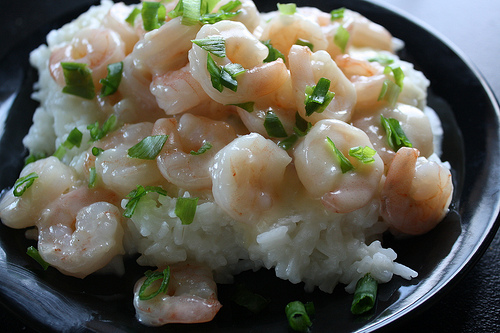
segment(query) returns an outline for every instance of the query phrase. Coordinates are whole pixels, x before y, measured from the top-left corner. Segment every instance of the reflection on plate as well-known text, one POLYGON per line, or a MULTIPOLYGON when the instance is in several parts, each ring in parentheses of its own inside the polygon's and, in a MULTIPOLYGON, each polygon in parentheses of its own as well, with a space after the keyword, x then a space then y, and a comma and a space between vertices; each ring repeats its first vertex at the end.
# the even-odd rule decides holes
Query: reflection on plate
MULTIPOLYGON (((313 301, 316 309, 313 330, 320 332, 335 328, 337 332, 370 331, 396 323, 404 316, 410 316, 448 288, 474 264, 489 244, 498 227, 495 223, 499 205, 499 194, 490 179, 499 179, 500 170, 498 105, 481 78, 455 51, 434 35, 401 15, 367 2, 309 0, 296 2, 298 6, 314 6, 327 11, 343 6, 354 10, 383 25, 397 37, 405 41, 406 45, 400 56, 416 65, 431 81, 428 104, 437 111, 443 123, 445 133, 443 159, 451 162, 456 189, 451 211, 443 222, 434 230, 426 235, 404 240, 386 237, 385 244, 395 249, 399 256, 398 261, 418 271, 419 277, 411 281, 395 278, 389 283, 380 286, 378 302, 374 311, 365 317, 354 317, 349 310, 351 299, 340 285, 331 295, 320 292, 305 293, 301 284, 297 285, 275 278, 273 272, 262 270, 256 273, 244 273, 236 277, 236 282, 243 282, 258 293, 272 299, 267 312, 255 317, 231 301, 235 285, 219 285, 219 295, 223 308, 211 323, 196 325, 173 325, 168 328, 178 331, 228 332, 258 330, 288 332, 284 310, 286 303, 291 300, 313 301)), ((52 268, 44 272, 24 254, 26 248, 34 243, 25 240, 23 231, 10 229, 0 225, 0 295, 9 308, 23 317, 27 324, 41 330, 122 332, 162 330, 142 326, 135 319, 131 298, 133 284, 143 273, 143 269, 137 266, 133 258, 127 262, 128 273, 122 278, 106 276, 91 276, 83 280, 67 277, 52 268)), ((0 127, 0 187, 4 188, 12 185, 18 175, 23 163, 22 139, 29 129, 31 116, 37 105, 29 97, 37 73, 28 66, 28 52, 43 41, 48 28, 32 36, 29 41, 12 50, 0 63, 0 118, 5 125, 0 127)), ((275 10, 275 2, 255 1, 261 11, 275 10)), ((51 23, 50 27, 58 27, 78 14, 70 13, 65 17, 51 23)))

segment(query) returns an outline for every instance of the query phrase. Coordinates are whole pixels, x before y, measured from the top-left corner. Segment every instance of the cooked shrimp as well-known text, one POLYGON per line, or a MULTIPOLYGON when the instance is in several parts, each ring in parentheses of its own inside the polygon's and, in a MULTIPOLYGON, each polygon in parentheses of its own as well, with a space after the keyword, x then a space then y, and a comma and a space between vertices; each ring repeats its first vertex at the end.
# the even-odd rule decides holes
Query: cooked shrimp
POLYGON ((256 133, 252 133, 236 139, 218 152, 210 169, 213 183, 212 192, 216 203, 228 214, 238 221, 252 225, 258 223, 279 204, 279 186, 283 180, 286 168, 291 161, 287 153, 273 142, 256 133))
POLYGON ((252 113, 239 107, 237 111, 240 118, 250 132, 255 132, 267 138, 271 138, 270 137, 264 125, 267 113, 271 111, 278 117, 282 124, 287 134, 289 135, 293 133, 293 128, 296 122, 295 115, 296 111, 291 109, 287 109, 266 107, 261 108, 258 104, 254 106, 252 113))
POLYGON ((119 34, 122 40, 125 44, 125 53, 126 55, 132 52, 134 45, 139 41, 139 35, 136 31, 133 26, 126 22, 126 18, 130 15, 131 9, 123 3, 120 2, 113 5, 107 14, 103 19, 102 23, 103 27, 109 28, 119 34))
POLYGON ((328 43, 323 34, 320 26, 314 21, 298 13, 291 15, 282 15, 278 13, 267 23, 264 26, 260 40, 270 40, 272 46, 278 50, 287 57, 290 51, 290 48, 299 40, 307 41, 312 44, 315 51, 324 50, 327 48, 328 43))
POLYGON ((189 190, 203 190, 210 189, 212 185, 212 181, 209 170, 209 167, 215 154, 226 145, 236 138, 236 134, 230 125, 222 121, 217 121, 187 113, 180 118, 178 126, 174 119, 161 119, 156 122, 153 131, 153 135, 165 134, 169 136, 168 140, 163 149, 157 158, 157 165, 162 174, 168 181, 181 188, 189 190), (194 155, 190 153, 192 151, 197 152, 205 144, 210 144, 211 148, 199 155, 194 155))
POLYGON ((195 80, 191 74, 189 64, 178 70, 169 72, 163 75, 156 75, 153 79, 150 89, 152 94, 154 95, 159 106, 164 110, 167 115, 172 115, 184 112, 197 106, 208 103, 211 99, 205 92, 199 83, 195 80))
POLYGON ((319 121, 296 147, 294 151, 294 160, 297 173, 302 183, 312 196, 321 199, 326 208, 338 213, 347 213, 365 206, 370 200, 376 196, 384 169, 383 163, 378 154, 373 155, 374 161, 366 164, 348 154, 350 148, 367 146, 373 148, 366 134, 362 131, 341 121, 331 119, 319 121), (327 138, 331 139, 335 145, 351 163, 355 168, 344 173, 341 169, 340 163, 332 148, 328 143, 327 138))
POLYGON ((353 85, 346 77, 331 58, 327 52, 319 50, 313 54, 308 47, 295 45, 290 49, 289 62, 293 88, 295 93, 296 106, 301 116, 311 122, 315 123, 322 119, 336 119, 344 121, 349 121, 351 116, 351 112, 356 102, 356 92, 353 85), (314 113, 310 116, 306 116, 305 103, 304 105, 306 87, 316 85, 318 80, 323 77, 331 81, 329 90, 335 93, 335 96, 322 113, 314 113))
POLYGON ((384 67, 376 62, 368 62, 367 60, 363 60, 357 59, 347 54, 343 54, 338 56, 334 59, 337 65, 350 80, 353 80, 353 77, 360 76, 373 76, 379 74, 383 74, 384 67))
POLYGON ((359 13, 346 9, 344 12, 344 16, 343 20, 345 25, 352 24, 353 28, 350 34, 350 41, 353 46, 374 48, 375 49, 393 51, 392 35, 382 26, 368 19, 359 13))
POLYGON ((63 195, 52 203, 44 210, 36 224, 39 232, 38 241, 38 250, 42 258, 48 263, 56 268, 64 274, 76 277, 82 278, 106 266, 116 255, 125 253, 122 245, 123 231, 121 224, 121 213, 117 207, 119 200, 115 193, 107 190, 89 190, 85 186, 63 195))
POLYGON ((187 55, 192 45, 192 41, 195 37, 199 29, 199 25, 184 25, 180 16, 167 22, 160 27, 145 34, 143 38, 136 44, 131 54, 134 66, 145 69, 151 74, 157 74, 161 75, 169 71, 180 69, 188 63, 188 59, 187 55))
MULTIPOLYGON (((213 279, 211 270, 206 266, 194 263, 181 263, 170 266, 170 280, 165 294, 160 294, 155 297, 148 300, 140 300, 139 295, 140 289, 146 278, 146 277, 139 279, 136 284, 134 290, 134 306, 136 310, 136 316, 141 323, 151 326, 159 326, 170 323, 201 323, 211 321, 222 306, 217 298, 217 286, 213 279)), ((160 280, 158 280, 151 286, 159 288, 160 280)))
POLYGON ((93 147, 98 147, 105 150, 95 158, 90 152, 87 155, 89 159, 95 159, 95 167, 97 178, 97 184, 101 183, 118 194, 124 197, 138 185, 148 186, 149 185, 159 185, 163 182, 163 178, 154 160, 148 160, 128 157, 128 149, 139 142, 146 137, 151 135, 153 127, 153 123, 137 123, 139 124, 125 125, 119 130, 111 133, 101 140, 94 143, 93 147))
POLYGON ((92 71, 92 78, 96 91, 102 89, 99 80, 107 76, 107 65, 118 62, 123 60, 125 56, 125 45, 118 34, 112 30, 103 28, 97 29, 85 29, 78 32, 74 37, 69 44, 53 50, 49 61, 49 69, 53 78, 61 87, 65 86, 65 81, 61 62, 72 62, 85 63, 92 71))
MULTIPOLYGON (((381 115, 387 118, 393 118, 398 120, 403 130, 414 148, 417 148, 423 157, 429 157, 434 151, 432 128, 428 117, 418 108, 408 105, 398 103, 394 108, 389 106, 381 108, 375 112, 371 113, 367 116, 363 116, 353 119, 353 125, 361 129, 367 134, 375 149, 383 160, 387 168, 389 166, 396 153, 388 144, 387 134, 381 123, 381 115)), ((355 117, 359 114, 355 112, 355 117)))
POLYGON ((19 229, 34 226, 42 210, 51 202, 77 185, 78 181, 75 171, 61 162, 57 157, 49 157, 26 165, 20 174, 20 177, 24 177, 35 171, 38 177, 28 189, 19 197, 14 196, 12 189, 5 193, 0 204, 0 217, 3 223, 9 227, 19 229))
POLYGON ((239 64, 247 71, 237 77, 237 92, 226 88, 221 92, 213 87, 210 74, 207 69, 207 52, 195 44, 189 52, 190 69, 193 76, 200 84, 208 95, 214 100, 222 104, 237 104, 253 101, 278 89, 285 83, 289 76, 288 70, 281 59, 267 63, 262 63, 269 53, 267 47, 251 34, 241 22, 223 21, 210 25, 204 25, 197 34, 196 39, 218 36, 225 40, 226 54, 225 58, 212 57, 219 67, 231 63, 239 64))
POLYGON ((416 149, 403 147, 399 149, 389 168, 381 196, 381 215, 386 223, 398 231, 406 234, 415 235, 423 234, 434 228, 444 217, 448 211, 452 196, 453 186, 450 171, 441 165, 418 156, 420 152, 416 149))

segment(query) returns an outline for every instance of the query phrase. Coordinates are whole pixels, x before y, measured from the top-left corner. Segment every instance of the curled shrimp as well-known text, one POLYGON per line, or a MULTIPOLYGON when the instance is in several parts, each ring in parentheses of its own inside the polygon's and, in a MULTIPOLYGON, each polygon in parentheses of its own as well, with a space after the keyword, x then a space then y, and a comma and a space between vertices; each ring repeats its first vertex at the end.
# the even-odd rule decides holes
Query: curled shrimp
POLYGON ((103 27, 111 29, 119 34, 122 40, 125 44, 125 54, 129 54, 133 49, 134 45, 139 41, 139 35, 132 25, 126 22, 126 18, 130 15, 131 9, 123 3, 120 2, 113 5, 103 19, 102 23, 103 27))
POLYGON ((348 213, 364 206, 376 196, 384 169, 383 163, 378 154, 373 155, 374 160, 370 163, 364 163, 348 154, 350 149, 356 147, 366 147, 373 148, 366 134, 355 127, 341 121, 333 120, 321 120, 313 126, 310 131, 298 145, 294 151, 294 160, 297 173, 302 183, 312 196, 321 199, 326 208, 338 213, 348 213), (344 173, 338 159, 326 138, 330 138, 335 145, 351 163, 354 168, 344 173))
POLYGON ((61 62, 72 62, 85 63, 92 71, 92 78, 96 91, 100 89, 102 85, 98 81, 107 76, 107 65, 118 62, 123 60, 125 56, 125 46, 119 34, 110 29, 104 28, 96 29, 84 29, 75 34, 70 43, 64 46, 54 49, 51 54, 49 62, 49 69, 52 77, 61 87, 65 86, 65 81, 61 62))
POLYGON ((348 25, 352 25, 352 30, 350 33, 350 41, 353 46, 360 47, 366 47, 375 49, 392 51, 393 47, 393 38, 389 31, 382 26, 372 21, 360 14, 354 11, 345 9, 344 13, 343 24, 348 25))
POLYGON ((29 188, 19 197, 15 196, 12 189, 5 193, 0 203, 0 217, 3 223, 9 227, 18 229, 33 226, 44 208, 51 202, 70 190, 78 184, 77 176, 74 169, 65 165, 57 158, 52 156, 26 165, 20 173, 20 177, 24 177, 34 172, 38 176, 29 188))
POLYGON ((116 131, 110 133, 105 137, 99 141, 94 142, 93 146, 105 150, 96 157, 89 151, 86 156, 84 172, 88 172, 89 168, 95 165, 97 185, 102 184, 118 194, 124 197, 139 184, 144 186, 151 185, 158 185, 163 182, 163 178, 154 160, 132 158, 128 156, 128 149, 139 142, 146 137, 151 135, 153 124, 145 122, 136 124, 126 125, 116 131))
MULTIPOLYGON (((217 286, 213 279, 212 272, 207 266, 194 263, 179 263, 170 266, 170 278, 168 286, 164 294, 160 294, 148 300, 141 300, 139 296, 139 292, 146 278, 146 276, 138 280, 134 288, 134 306, 136 310, 136 316, 141 323, 151 326, 159 326, 171 323, 201 323, 211 321, 215 316, 222 306, 217 298, 217 286)), ((158 280, 153 283, 152 287, 159 288, 162 281, 158 280)))
POLYGON ((450 171, 438 163, 429 161, 419 156, 419 151, 414 148, 403 147, 398 150, 389 168, 381 194, 381 215, 386 223, 398 231, 406 234, 415 235, 423 234, 434 228, 446 215, 452 197, 453 185, 450 171))
POLYGON ((119 200, 115 193, 107 190, 89 190, 85 186, 63 195, 52 203, 44 210, 36 224, 39 232, 38 239, 38 250, 42 258, 48 263, 66 275, 82 278, 106 266, 116 255, 123 254, 124 250, 122 245, 123 231, 121 224, 121 213, 117 207, 119 200))
POLYGON ((359 115, 356 111, 353 121, 353 125, 361 129, 367 134, 375 149, 383 160, 385 165, 389 166, 396 153, 389 145, 386 132, 381 123, 381 116, 398 120, 405 134, 411 143, 413 147, 418 149, 422 156, 427 157, 431 156, 434 151, 432 127, 426 114, 419 109, 413 106, 398 103, 393 107, 389 106, 381 108, 375 112, 365 116, 359 115))
POLYGON ((150 89, 152 94, 154 95, 159 106, 164 110, 167 115, 172 115, 184 112, 200 105, 208 103, 211 99, 205 92, 199 83, 195 80, 191 74, 189 64, 178 70, 169 72, 163 75, 156 75, 153 79, 150 89))
POLYGON ((180 119, 177 126, 175 119, 169 118, 159 119, 155 124, 153 130, 153 135, 157 135, 161 134, 169 136, 167 142, 160 153, 157 158, 157 164, 160 171, 167 180, 178 187, 189 190, 203 190, 210 189, 212 185, 212 181, 209 170, 209 167, 215 154, 226 145, 236 138, 236 134, 231 126, 224 122, 212 120, 207 118, 186 113, 180 119), (192 154, 191 151, 197 152, 204 145, 210 144, 210 148, 201 154, 197 155, 192 154))
POLYGON ((278 50, 287 57, 292 46, 299 40, 307 41, 312 44, 315 51, 320 50, 325 50, 328 44, 327 40, 323 34, 320 26, 314 21, 298 13, 294 13, 293 15, 282 15, 278 13, 268 22, 264 25, 262 34, 260 38, 262 40, 270 40, 272 46, 278 50))
POLYGON ((289 59, 289 63, 296 104, 299 114, 305 119, 313 123, 315 123, 322 119, 336 119, 344 121, 349 121, 351 117, 351 112, 356 103, 356 92, 353 85, 338 67, 327 52, 319 50, 313 54, 308 47, 295 45, 290 49, 289 59), (333 99, 322 113, 314 113, 307 117, 304 103, 306 86, 315 86, 321 77, 323 77, 331 81, 329 91, 336 93, 333 99))
POLYGON ((292 160, 284 150, 280 148, 273 142, 256 133, 252 133, 237 138, 218 152, 210 169, 212 177, 212 191, 215 202, 235 220, 249 224, 256 224, 277 206, 280 198, 279 191, 287 166, 292 160))
POLYGON ((263 63, 269 52, 266 46, 261 43, 256 37, 252 35, 242 23, 230 21, 221 21, 211 25, 202 26, 195 39, 201 39, 209 37, 221 37, 225 40, 226 58, 212 57, 219 67, 230 63, 240 64, 246 71, 237 77, 237 92, 226 88, 221 92, 213 87, 210 74, 207 69, 207 52, 195 44, 189 52, 190 69, 193 76, 200 84, 205 92, 215 101, 222 104, 236 104, 250 102, 277 90, 285 83, 289 76, 287 69, 281 58, 268 63, 263 63))

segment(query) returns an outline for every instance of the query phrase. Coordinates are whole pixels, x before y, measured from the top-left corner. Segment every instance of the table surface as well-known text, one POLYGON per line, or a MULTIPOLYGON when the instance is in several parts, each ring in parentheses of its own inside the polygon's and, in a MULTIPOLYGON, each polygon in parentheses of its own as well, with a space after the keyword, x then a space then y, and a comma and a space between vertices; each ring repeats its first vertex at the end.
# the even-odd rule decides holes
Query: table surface
MULTIPOLYGON (((485 78, 497 97, 500 96, 500 72, 497 68, 500 51, 500 21, 497 16, 500 11, 500 1, 492 0, 477 0, 473 2, 465 0, 373 0, 373 2, 408 13, 408 15, 437 33, 456 46, 474 65, 485 78)), ((500 332, 500 234, 497 234, 483 256, 470 272, 436 303, 411 320, 404 322, 397 328, 397 332, 500 332)), ((39 27, 46 15, 56 18, 69 8, 76 8, 78 4, 92 2, 83 0, 74 1, 54 0, 44 0, 10 1, 0 0, 2 11, 12 18, 0 21, 0 46, 0 57, 14 45, 15 41, 28 36, 39 27), (37 15, 31 15, 29 28, 26 28, 27 8, 36 10, 37 15), (50 12, 45 9, 47 1, 54 4, 50 12)), ((34 332, 31 328, 25 327, 18 319, 0 310, 0 331, 19 332, 34 332)))

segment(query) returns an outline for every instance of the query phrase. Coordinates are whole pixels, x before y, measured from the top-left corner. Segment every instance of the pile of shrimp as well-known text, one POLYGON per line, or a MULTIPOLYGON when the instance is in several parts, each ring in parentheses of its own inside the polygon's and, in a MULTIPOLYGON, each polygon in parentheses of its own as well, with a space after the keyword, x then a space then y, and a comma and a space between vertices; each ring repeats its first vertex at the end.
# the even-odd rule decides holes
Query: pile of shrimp
MULTIPOLYGON (((210 24, 186 24, 181 17, 167 16, 159 28, 146 32, 140 14, 132 24, 126 21, 134 6, 104 1, 101 7, 107 8, 97 20, 81 20, 69 39, 57 41, 44 50, 51 56, 45 66, 57 91, 52 97, 76 105, 88 105, 92 112, 73 120, 70 113, 54 122, 76 124, 83 134, 81 146, 69 150, 63 158, 46 157, 24 166, 20 178, 35 173, 38 177, 21 196, 15 196, 13 189, 5 192, 0 205, 0 217, 5 225, 17 229, 29 228, 28 235, 34 235, 41 258, 64 274, 82 278, 104 268, 130 251, 125 244, 131 220, 122 213, 130 199, 126 196, 139 185, 161 187, 173 198, 187 196, 199 198, 200 203, 213 203, 227 215, 242 236, 240 245, 264 243, 264 232, 280 233, 279 220, 299 207, 317 211, 329 218, 342 217, 364 209, 374 215, 380 233, 387 229, 395 234, 420 235, 433 229, 448 212, 453 190, 450 170, 434 155, 435 145, 430 122, 425 112, 427 79, 410 64, 399 59, 395 53, 399 43, 385 28, 346 8, 338 19, 316 8, 302 7, 291 13, 276 12, 260 14, 252 0, 240 0, 235 9, 238 15, 210 24), (245 71, 236 77, 237 90, 215 88, 207 66, 210 53, 192 41, 208 38, 224 40, 226 57, 211 56, 217 67, 239 64, 245 71), (61 93, 65 83, 61 62, 85 63, 91 71, 96 97, 90 101, 61 93), (306 111, 305 98, 307 89, 316 85, 321 78, 329 80, 333 98, 323 111, 310 114, 306 111), (154 159, 129 158, 128 150, 145 138, 167 134, 167 141, 154 159), (389 60, 404 72, 403 88, 394 104, 378 97, 386 81, 395 79, 381 59, 389 60), (381 123, 381 116, 398 120, 412 147, 393 148, 381 123), (115 94, 103 98, 99 93, 109 64, 123 62, 121 82, 115 94), (117 128, 91 143, 86 125, 107 120, 112 115, 116 116, 117 128), (279 119, 287 136, 278 138, 268 132, 266 121, 270 112, 279 119), (353 147, 368 147, 374 151, 372 160, 367 164, 348 154, 353 147), (308 124, 291 147, 283 148, 283 140, 297 132, 298 118, 308 124), (329 141, 349 160, 353 168, 345 173, 329 141), (349 38, 344 46, 335 41, 339 28, 347 31, 349 38), (265 62, 271 51, 265 41, 284 56, 265 62), (90 172, 93 168, 97 182, 89 187, 90 172), (93 151, 96 147, 102 151, 97 157, 93 151), (199 154, 200 149, 208 144, 209 148, 199 154)), ((211 267, 188 257, 188 262, 161 262, 161 269, 170 264, 170 283, 165 293, 151 300, 141 300, 138 295, 142 280, 135 287, 134 304, 139 320, 148 325, 206 322, 212 320, 221 307, 211 267)), ((73 126, 67 125, 54 132, 53 151, 44 151, 48 156, 65 140, 73 126)), ((167 14, 176 8, 178 0, 164 3, 167 14)), ((221 0, 212 9, 213 14, 232 1, 221 0)), ((365 272, 355 271, 346 283, 355 281, 365 272)), ((34 133, 41 114, 35 115, 34 133)))

